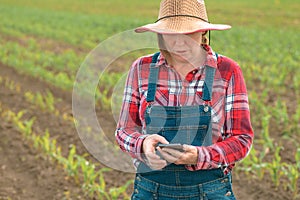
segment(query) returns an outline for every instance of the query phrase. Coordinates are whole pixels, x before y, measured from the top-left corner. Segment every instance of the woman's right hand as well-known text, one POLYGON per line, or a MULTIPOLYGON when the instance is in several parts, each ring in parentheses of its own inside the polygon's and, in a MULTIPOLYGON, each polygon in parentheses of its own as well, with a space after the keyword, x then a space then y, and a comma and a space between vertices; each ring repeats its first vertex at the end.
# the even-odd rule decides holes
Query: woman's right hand
POLYGON ((149 135, 144 139, 142 147, 142 150, 146 158, 146 164, 151 168, 155 170, 158 170, 163 168, 167 165, 167 161, 162 159, 161 158, 161 157, 156 154, 156 147, 158 143, 167 144, 169 143, 165 138, 157 134, 152 134, 150 135, 149 135))

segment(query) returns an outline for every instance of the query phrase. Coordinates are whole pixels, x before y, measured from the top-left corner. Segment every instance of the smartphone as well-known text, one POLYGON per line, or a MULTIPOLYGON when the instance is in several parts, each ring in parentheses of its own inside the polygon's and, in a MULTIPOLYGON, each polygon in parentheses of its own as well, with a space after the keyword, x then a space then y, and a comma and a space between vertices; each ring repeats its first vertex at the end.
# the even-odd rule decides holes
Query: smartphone
POLYGON ((175 149, 181 151, 185 151, 183 149, 183 145, 178 143, 174 143, 176 144, 158 144, 158 147, 163 148, 170 148, 175 149))

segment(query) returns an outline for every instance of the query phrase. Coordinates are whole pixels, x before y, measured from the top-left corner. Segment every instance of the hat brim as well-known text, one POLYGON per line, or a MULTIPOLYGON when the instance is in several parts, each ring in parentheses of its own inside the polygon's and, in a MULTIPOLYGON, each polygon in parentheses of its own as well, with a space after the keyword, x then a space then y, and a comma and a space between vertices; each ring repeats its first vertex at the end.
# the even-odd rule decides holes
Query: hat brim
POLYGON ((155 23, 149 24, 139 27, 135 29, 135 32, 140 33, 149 31, 152 32, 163 34, 187 34, 197 32, 202 32, 210 30, 227 30, 231 28, 231 26, 230 25, 220 24, 213 24, 198 20, 199 19, 180 19, 176 18, 178 19, 168 19, 159 21, 155 23))

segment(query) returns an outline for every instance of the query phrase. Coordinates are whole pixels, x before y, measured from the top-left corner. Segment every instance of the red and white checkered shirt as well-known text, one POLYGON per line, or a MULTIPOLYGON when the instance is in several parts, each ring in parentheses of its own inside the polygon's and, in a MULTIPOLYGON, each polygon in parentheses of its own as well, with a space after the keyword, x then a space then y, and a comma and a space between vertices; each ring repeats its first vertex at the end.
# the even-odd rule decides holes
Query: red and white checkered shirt
MULTIPOLYGON (((207 51, 207 57, 205 65, 196 68, 187 74, 186 78, 183 80, 173 67, 168 64, 162 54, 158 57, 157 67, 160 67, 156 93, 154 105, 169 106, 183 106, 203 104, 202 93, 205 74, 204 66, 207 65, 216 68, 216 74, 214 79, 212 99, 211 103, 212 109, 212 124, 213 144, 210 146, 198 146, 199 159, 197 165, 186 165, 187 170, 194 170, 209 169, 223 167, 226 174, 231 171, 237 161, 241 160, 249 153, 252 143, 254 135, 250 120, 250 116, 247 92, 245 82, 240 68, 236 62, 220 54, 217 59, 216 55, 208 45, 202 47, 207 51)), ((122 150, 129 153, 134 159, 135 167, 143 160, 141 155, 142 145, 146 132, 144 114, 147 104, 146 100, 148 85, 149 66, 152 60, 152 55, 148 55, 137 59, 133 64, 129 72, 125 86, 123 102, 117 129, 115 133, 117 142, 122 150)))

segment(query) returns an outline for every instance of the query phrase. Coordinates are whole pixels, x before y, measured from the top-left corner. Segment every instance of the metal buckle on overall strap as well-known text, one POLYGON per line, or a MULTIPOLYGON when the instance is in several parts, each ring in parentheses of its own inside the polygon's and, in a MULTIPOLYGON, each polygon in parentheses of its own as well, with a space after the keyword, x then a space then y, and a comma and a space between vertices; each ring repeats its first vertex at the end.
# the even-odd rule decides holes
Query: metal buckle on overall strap
POLYGON ((155 103, 153 102, 147 102, 146 109, 146 111, 149 115, 151 113, 152 105, 155 103))
POLYGON ((209 111, 209 107, 211 107, 211 101, 205 101, 204 104, 204 112, 208 112, 209 111))

